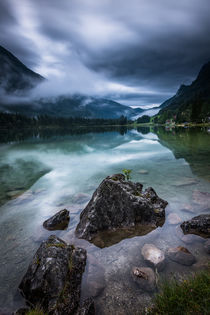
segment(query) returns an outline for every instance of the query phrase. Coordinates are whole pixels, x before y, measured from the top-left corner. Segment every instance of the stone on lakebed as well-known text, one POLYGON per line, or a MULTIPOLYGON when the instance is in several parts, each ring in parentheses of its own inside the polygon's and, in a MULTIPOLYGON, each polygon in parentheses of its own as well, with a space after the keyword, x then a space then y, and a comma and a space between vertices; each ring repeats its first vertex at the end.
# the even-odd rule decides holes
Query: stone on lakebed
POLYGON ((178 224, 182 222, 181 218, 175 213, 170 213, 168 216, 168 220, 169 224, 174 225, 178 224))
POLYGON ((154 271, 150 268, 146 267, 134 267, 132 270, 132 277, 133 279, 138 285, 142 290, 150 291, 154 291, 156 287, 156 279, 154 271))
POLYGON ((183 265, 187 265, 189 266, 195 263, 196 261, 195 257, 194 256, 187 248, 180 246, 179 246, 175 248, 170 248, 167 250, 167 254, 168 256, 171 260, 183 265))
POLYGON ((152 244, 145 244, 142 249, 141 252, 142 255, 145 261, 151 266, 155 268, 157 268, 157 270, 161 270, 164 268, 165 264, 165 256, 162 250, 161 250, 154 245, 152 244))

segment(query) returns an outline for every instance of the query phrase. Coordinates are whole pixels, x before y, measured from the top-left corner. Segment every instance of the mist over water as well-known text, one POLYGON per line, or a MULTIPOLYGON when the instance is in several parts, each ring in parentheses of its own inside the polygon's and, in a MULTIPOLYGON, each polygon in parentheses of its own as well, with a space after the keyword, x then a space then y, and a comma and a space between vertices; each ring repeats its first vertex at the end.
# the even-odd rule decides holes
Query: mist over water
MULTIPOLYGON (((209 164, 210 136, 206 130, 197 130, 193 133, 189 130, 167 132, 163 130, 136 130, 132 129, 125 133, 116 131, 70 135, 66 134, 43 138, 39 136, 31 137, 24 141, 4 143, 0 144, 0 175, 1 180, 0 197, 0 253, 0 262, 2 269, 0 276, 0 308, 13 310, 22 304, 22 299, 17 293, 17 288, 35 252, 43 240, 53 233, 42 229, 42 222, 61 209, 67 208, 70 212, 71 221, 66 231, 54 231, 58 236, 71 243, 79 244, 88 250, 88 258, 87 267, 91 264, 93 257, 104 270, 105 288, 95 299, 98 312, 102 314, 114 313, 116 299, 128 302, 135 293, 136 297, 135 303, 123 307, 126 315, 126 308, 131 307, 133 312, 149 300, 151 295, 140 292, 133 283, 130 274, 132 267, 144 265, 141 255, 141 248, 144 243, 152 243, 164 250, 169 247, 186 246, 175 233, 176 226, 168 224, 167 216, 171 211, 176 212, 183 221, 200 213, 200 207, 195 214, 181 211, 184 204, 192 205, 192 194, 194 190, 203 191, 210 191, 210 178, 203 176, 203 168, 208 174, 209 164), (115 245, 101 249, 85 241, 75 239, 74 230, 79 221, 79 216, 95 190, 102 180, 109 175, 121 172, 125 169, 132 169, 132 180, 143 183, 145 188, 152 186, 160 197, 168 201, 169 205, 166 210, 166 221, 164 225, 146 235, 123 240, 115 245), (201 159, 197 159, 193 156, 191 148, 191 137, 200 139, 201 159), (185 142, 185 150, 179 152, 179 157, 175 158, 179 138, 179 134, 185 142), (186 184, 190 179, 192 184, 186 184)), ((167 261, 166 267, 159 277, 169 276, 172 271, 178 274, 185 274, 199 267, 188 267, 167 261)), ((208 259, 202 248, 202 241, 198 236, 193 243, 187 244, 187 248, 194 254, 199 262, 204 262, 208 259)), ((91 292, 91 286, 88 279, 88 268, 86 268, 83 284, 82 294, 83 298, 91 292)), ((103 273, 99 271, 96 277, 101 277, 103 273)))

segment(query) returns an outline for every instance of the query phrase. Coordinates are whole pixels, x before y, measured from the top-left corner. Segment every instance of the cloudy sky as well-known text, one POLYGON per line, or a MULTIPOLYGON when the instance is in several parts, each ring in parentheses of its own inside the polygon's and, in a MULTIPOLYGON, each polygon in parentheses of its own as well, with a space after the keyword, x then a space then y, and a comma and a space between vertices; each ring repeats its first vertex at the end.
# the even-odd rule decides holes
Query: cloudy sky
POLYGON ((174 1, 164 0, 25 0, 0 0, 0 44, 9 50, 30 68, 48 78, 48 83, 43 86, 41 93, 73 93, 78 92, 87 94, 105 96, 122 102, 128 105, 150 106, 159 104, 175 93, 180 84, 188 84, 194 79, 202 64, 210 60, 210 21, 209 17, 210 7, 210 0, 178 0, 174 1))

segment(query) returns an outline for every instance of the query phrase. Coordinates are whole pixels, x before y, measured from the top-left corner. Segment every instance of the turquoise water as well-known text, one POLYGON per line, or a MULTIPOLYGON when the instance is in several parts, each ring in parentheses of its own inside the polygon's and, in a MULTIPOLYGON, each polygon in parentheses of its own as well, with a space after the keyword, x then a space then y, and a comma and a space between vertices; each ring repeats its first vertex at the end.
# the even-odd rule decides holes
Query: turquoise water
POLYGON ((194 191, 210 192, 210 135, 207 129, 186 129, 167 131, 163 129, 152 130, 143 128, 136 130, 104 131, 70 134, 66 133, 43 136, 39 134, 28 135, 12 142, 12 137, 0 145, 0 261, 1 268, 0 279, 0 309, 13 310, 22 305, 23 301, 17 292, 17 288, 33 256, 41 241, 49 236, 52 232, 45 231, 41 226, 44 221, 59 210, 66 208, 70 210, 71 221, 68 230, 56 233, 68 242, 77 244, 87 249, 88 253, 88 259, 86 271, 83 278, 82 298, 94 294, 98 314, 134 314, 150 302, 152 294, 140 291, 132 279, 131 270, 133 266, 145 266, 141 256, 141 249, 144 243, 153 243, 164 251, 169 247, 174 247, 180 245, 187 247, 197 258, 197 263, 191 267, 183 266, 170 261, 166 261, 166 268, 159 274, 160 278, 169 277, 174 274, 178 277, 184 276, 192 271, 200 270, 204 267, 208 258, 203 249, 203 239, 196 237, 189 243, 183 242, 176 230, 178 226, 169 224, 167 217, 171 212, 175 212, 183 221, 201 213, 205 213, 209 211, 204 202, 196 203, 194 191), (132 180, 141 182, 146 187, 151 186, 155 189, 159 196, 169 202, 166 212, 166 221, 164 225, 146 235, 125 239, 112 246, 101 249, 85 241, 75 239, 74 232, 81 212, 102 180, 108 175, 121 172, 123 168, 132 169, 132 180), (182 211, 187 207, 192 207, 194 212, 182 211))

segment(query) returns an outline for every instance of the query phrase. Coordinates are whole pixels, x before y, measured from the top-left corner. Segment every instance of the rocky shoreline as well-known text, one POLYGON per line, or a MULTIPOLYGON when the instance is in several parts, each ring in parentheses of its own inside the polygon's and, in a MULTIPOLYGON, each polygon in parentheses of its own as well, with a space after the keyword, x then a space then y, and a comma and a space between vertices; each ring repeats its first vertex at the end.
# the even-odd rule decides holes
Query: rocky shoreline
MULTIPOLYGON (((92 296, 81 303, 81 283, 86 264, 87 254, 85 249, 71 245, 52 234, 48 239, 41 244, 29 266, 27 271, 18 288, 26 301, 27 307, 16 311, 16 315, 27 314, 30 309, 34 309, 37 305, 46 313, 50 315, 74 314, 79 315, 95 315, 94 297, 104 290, 105 284, 102 275, 101 279, 101 285, 95 286, 95 291, 91 291, 92 296)), ((148 188, 143 192, 143 184, 126 181, 123 174, 115 174, 104 179, 94 193, 91 199, 81 214, 75 233, 77 237, 82 238, 94 243, 97 238, 101 238, 124 232, 127 229, 135 229, 144 232, 144 227, 151 227, 150 231, 164 224, 165 218, 165 209, 167 205, 167 201, 160 199, 152 187, 148 188)), ((191 266, 197 262, 196 258, 187 247, 179 246, 175 248, 168 248, 162 250, 153 244, 145 243, 140 250, 143 259, 147 267, 143 265, 134 265, 131 269, 131 279, 142 292, 153 292, 157 290, 158 278, 158 272, 162 271, 170 261, 186 266, 191 266)), ((172 224, 179 225, 185 234, 192 233, 207 238, 203 247, 206 253, 210 253, 209 239, 210 235, 209 226, 209 215, 203 214, 182 223, 176 218, 171 218, 172 224)), ((65 209, 60 211, 43 223, 44 227, 50 230, 66 229, 70 221, 69 211, 65 209)), ((87 265, 89 272, 95 274, 94 263, 87 265)), ((101 266, 101 275, 105 272, 101 266)))

